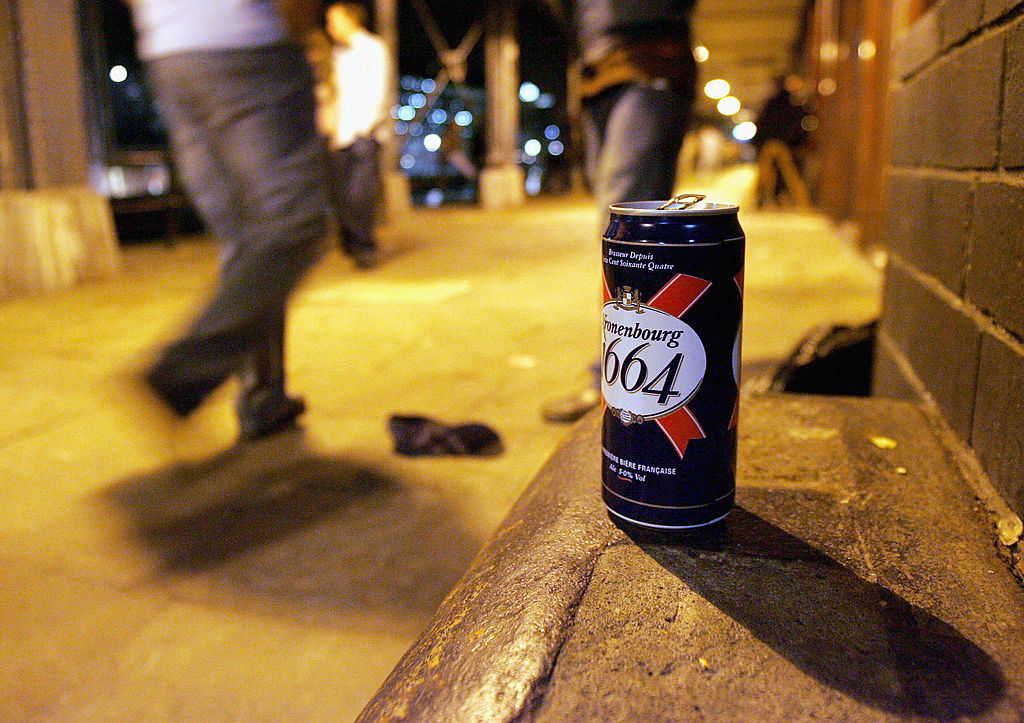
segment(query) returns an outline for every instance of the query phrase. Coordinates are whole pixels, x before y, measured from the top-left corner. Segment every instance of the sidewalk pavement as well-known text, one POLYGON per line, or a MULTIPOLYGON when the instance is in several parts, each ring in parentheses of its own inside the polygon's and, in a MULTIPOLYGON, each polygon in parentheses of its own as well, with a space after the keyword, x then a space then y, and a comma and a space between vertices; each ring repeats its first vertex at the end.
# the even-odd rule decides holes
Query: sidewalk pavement
MULTIPOLYGON (((541 403, 585 382, 599 343, 599 259, 596 215, 586 199, 554 199, 509 212, 458 208, 415 211, 384 228, 385 265, 369 273, 356 271, 334 251, 325 259, 295 301, 289 340, 291 387, 310 401, 303 431, 237 447, 228 388, 188 423, 170 431, 147 429, 121 393, 124 375, 185 319, 215 277, 216 247, 205 238, 127 248, 118 278, 49 296, 0 303, 0 392, 7 403, 0 424, 0 656, 0 719, 14 720, 352 720, 411 643, 567 430, 540 420, 541 403), (506 452, 492 458, 405 458, 394 455, 385 423, 394 414, 424 414, 448 422, 483 421, 501 433, 506 452)), ((808 329, 820 323, 865 321, 878 313, 878 274, 814 215, 740 213, 748 238, 744 366, 760 370, 785 355, 808 329)), ((750 181, 749 169, 739 168, 713 178, 716 198, 739 197, 750 181)))

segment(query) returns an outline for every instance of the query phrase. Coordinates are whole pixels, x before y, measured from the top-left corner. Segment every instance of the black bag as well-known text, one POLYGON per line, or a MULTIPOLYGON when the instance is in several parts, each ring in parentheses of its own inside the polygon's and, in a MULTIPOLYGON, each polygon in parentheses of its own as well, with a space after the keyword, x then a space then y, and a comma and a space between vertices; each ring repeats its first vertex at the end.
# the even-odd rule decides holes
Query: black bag
POLYGON ((802 340, 790 356, 773 375, 769 389, 773 391, 826 395, 869 396, 871 392, 872 369, 877 321, 854 327, 840 325, 816 328, 802 340))

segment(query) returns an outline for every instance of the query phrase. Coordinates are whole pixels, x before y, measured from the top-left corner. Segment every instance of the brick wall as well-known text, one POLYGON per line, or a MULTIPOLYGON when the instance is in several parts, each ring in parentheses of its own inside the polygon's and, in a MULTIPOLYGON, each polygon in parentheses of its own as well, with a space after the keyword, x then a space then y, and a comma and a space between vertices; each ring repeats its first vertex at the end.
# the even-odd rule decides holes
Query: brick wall
POLYGON ((953 430, 972 447, 996 488, 1013 511, 1024 516, 1024 87, 1024 4, 1018 0, 940 0, 912 24, 896 48, 891 163, 887 171, 888 203, 884 240, 889 256, 875 385, 881 395, 925 395, 933 400, 953 430))

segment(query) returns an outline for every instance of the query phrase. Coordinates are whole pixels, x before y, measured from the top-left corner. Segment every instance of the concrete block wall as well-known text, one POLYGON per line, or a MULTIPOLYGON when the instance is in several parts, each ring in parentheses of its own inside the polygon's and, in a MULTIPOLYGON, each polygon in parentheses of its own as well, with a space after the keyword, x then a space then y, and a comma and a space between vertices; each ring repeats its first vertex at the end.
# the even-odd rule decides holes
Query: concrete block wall
POLYGON ((923 396, 932 399, 954 432, 972 448, 999 493, 1014 512, 1024 517, 1024 3, 1019 0, 940 0, 907 29, 895 53, 891 163, 887 171, 888 200, 884 239, 889 256, 875 378, 876 393, 891 396, 923 396))

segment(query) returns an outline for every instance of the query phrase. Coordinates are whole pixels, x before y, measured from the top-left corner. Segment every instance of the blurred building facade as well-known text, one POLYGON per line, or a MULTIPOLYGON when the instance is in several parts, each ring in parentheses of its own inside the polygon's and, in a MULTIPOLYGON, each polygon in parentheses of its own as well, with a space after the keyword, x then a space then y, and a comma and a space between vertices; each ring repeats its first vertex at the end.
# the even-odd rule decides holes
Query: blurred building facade
POLYGON ((994 506, 1024 517, 1024 235, 1024 3, 1014 0, 814 0, 808 3, 795 65, 815 89, 814 103, 821 123, 812 140, 820 163, 815 201, 836 222, 848 225, 861 249, 886 262, 883 309, 876 347, 874 394, 922 399, 962 447, 967 464, 994 487, 994 506))
POLYGON ((888 254, 883 316, 876 367, 876 387, 880 393, 923 396, 931 398, 958 437, 969 444, 1001 496, 1018 515, 1024 516, 1024 240, 1024 19, 1019 1, 947 0, 928 6, 899 6, 901 34, 893 65, 891 156, 885 177, 888 183, 888 205, 881 241, 888 254))

